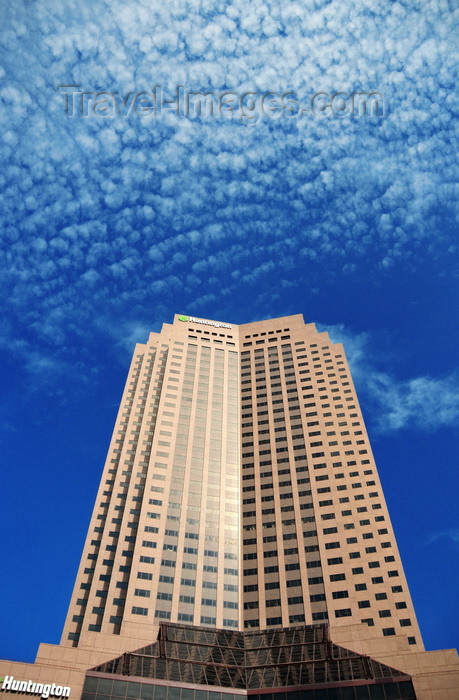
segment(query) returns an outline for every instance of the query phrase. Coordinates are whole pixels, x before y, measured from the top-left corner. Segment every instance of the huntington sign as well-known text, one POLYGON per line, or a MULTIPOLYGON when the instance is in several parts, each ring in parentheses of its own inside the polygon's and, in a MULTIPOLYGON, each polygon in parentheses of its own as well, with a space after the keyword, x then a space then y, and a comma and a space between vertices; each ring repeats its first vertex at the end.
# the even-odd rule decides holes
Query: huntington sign
POLYGON ((31 680, 17 680, 12 676, 7 675, 3 678, 0 678, 0 682, 2 683, 0 690, 14 692, 23 693, 40 696, 44 700, 51 697, 56 697, 69 698, 71 689, 70 687, 47 683, 42 683, 31 680))
POLYGON ((216 328, 220 328, 231 329, 232 327, 230 324, 202 319, 190 316, 182 315, 178 315, 178 320, 182 322, 198 323, 201 324, 212 326, 216 328))

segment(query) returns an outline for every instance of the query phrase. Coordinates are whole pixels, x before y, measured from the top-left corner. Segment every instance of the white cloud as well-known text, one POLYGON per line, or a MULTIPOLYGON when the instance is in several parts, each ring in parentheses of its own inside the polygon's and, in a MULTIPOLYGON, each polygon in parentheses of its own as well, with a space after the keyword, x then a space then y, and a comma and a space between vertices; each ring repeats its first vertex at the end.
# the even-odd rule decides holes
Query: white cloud
POLYGON ((358 393, 370 412, 370 420, 379 432, 393 432, 407 428, 416 430, 433 431, 446 426, 459 426, 459 372, 452 372, 448 376, 436 377, 422 376, 409 379, 398 379, 391 373, 378 369, 381 358, 370 335, 366 333, 354 334, 343 326, 327 326, 319 325, 320 329, 328 331, 333 342, 343 343, 358 393))
POLYGON ((459 547, 459 528, 450 528, 452 529, 437 532, 433 533, 428 539, 427 543, 431 544, 440 540, 446 540, 453 544, 455 548, 459 547))
POLYGON ((386 374, 376 372, 370 380, 372 397, 382 410, 382 414, 378 422, 381 431, 392 431, 407 427, 411 427, 424 430, 434 430, 443 426, 459 425, 459 373, 453 373, 449 376, 437 378, 429 377, 420 377, 403 381, 398 381, 386 374))
MULTIPOLYGON (((69 0, 64 4, 18 0, 3 9, 1 93, 4 103, 0 126, 7 138, 0 147, 4 244, 0 253, 4 297, 11 300, 6 311, 13 328, 42 319, 46 335, 34 324, 35 342, 48 342, 50 327, 69 340, 69 329, 90 334, 96 317, 104 316, 107 324, 137 304, 156 309, 178 304, 186 282, 188 298, 216 299, 212 279, 218 276, 221 299, 244 289, 252 300, 279 293, 272 286, 273 269, 280 272, 279 285, 317 286, 322 274, 332 275, 337 269, 359 274, 439 262, 439 248, 454 259, 456 242, 451 228, 457 200, 453 187, 457 165, 453 148, 452 90, 455 80, 453 25, 456 17, 435 0, 425 0, 422 17, 416 7, 367 0, 364 12, 356 0, 281 3, 267 0, 234 0, 230 3, 196 2, 69 0), (265 119, 253 126, 221 118, 185 120, 171 114, 148 120, 137 118, 70 118, 65 115, 65 100, 55 89, 60 84, 80 84, 84 90, 118 90, 122 95, 160 85, 170 99, 179 83, 190 89, 293 90, 306 101, 315 91, 375 89, 383 92, 388 105, 384 119, 265 119), (53 312, 73 305, 72 322, 53 312)), ((416 384, 402 389, 400 401, 411 416, 419 389, 416 384)), ((396 414, 392 423, 409 420, 396 414)))

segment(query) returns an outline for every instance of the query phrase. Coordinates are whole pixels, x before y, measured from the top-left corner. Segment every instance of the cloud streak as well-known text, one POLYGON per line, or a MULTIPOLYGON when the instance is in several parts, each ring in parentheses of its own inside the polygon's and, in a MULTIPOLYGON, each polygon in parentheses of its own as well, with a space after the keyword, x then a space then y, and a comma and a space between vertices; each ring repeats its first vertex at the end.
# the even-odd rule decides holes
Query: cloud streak
POLYGON ((444 540, 448 541, 453 545, 455 549, 459 548, 459 528, 453 528, 443 531, 435 532, 427 539, 427 544, 432 544, 440 540, 444 540))
POLYGON ((359 394, 371 413, 370 419, 376 429, 382 433, 395 432, 404 429, 427 431, 434 431, 444 427, 459 426, 459 374, 455 371, 446 376, 438 377, 423 376, 407 379, 401 379, 388 372, 381 371, 377 366, 381 359, 379 351, 375 351, 371 336, 367 333, 354 334, 341 325, 320 327, 329 332, 334 342, 343 342, 351 368, 354 381, 359 394))

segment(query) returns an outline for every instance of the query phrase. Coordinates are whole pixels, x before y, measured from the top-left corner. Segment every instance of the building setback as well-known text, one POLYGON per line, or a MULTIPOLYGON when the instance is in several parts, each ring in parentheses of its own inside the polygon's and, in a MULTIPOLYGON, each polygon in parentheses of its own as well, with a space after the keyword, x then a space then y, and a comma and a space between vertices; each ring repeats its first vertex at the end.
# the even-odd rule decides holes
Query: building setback
MULTIPOLYGON (((324 668, 329 668, 324 634, 346 659, 370 657, 386 680, 401 673, 406 687, 387 697, 408 697, 411 675, 418 698, 429 700, 457 697, 457 656, 453 651, 425 652, 372 452, 344 350, 298 315, 240 325, 178 315, 158 333, 151 333, 147 343, 136 346, 112 437, 60 645, 40 647, 36 663, 61 669, 64 659, 80 693, 85 671, 90 668, 84 700, 95 700, 105 693, 94 681, 118 673, 148 678, 150 686, 178 679, 144 665, 105 662, 142 648, 136 658, 166 653, 166 639, 185 639, 180 653, 196 655, 216 644, 201 641, 199 628, 216 629, 229 648, 244 647, 258 639, 269 647, 281 629, 285 648, 302 658, 302 649, 322 649, 324 668), (298 647, 293 631, 311 627, 298 647)), ((318 688, 330 697, 353 697, 338 689, 366 683, 361 676, 327 673, 329 686, 318 688)), ((319 682, 305 667, 290 676, 319 682)), ((305 699, 315 692, 301 683, 305 699)))

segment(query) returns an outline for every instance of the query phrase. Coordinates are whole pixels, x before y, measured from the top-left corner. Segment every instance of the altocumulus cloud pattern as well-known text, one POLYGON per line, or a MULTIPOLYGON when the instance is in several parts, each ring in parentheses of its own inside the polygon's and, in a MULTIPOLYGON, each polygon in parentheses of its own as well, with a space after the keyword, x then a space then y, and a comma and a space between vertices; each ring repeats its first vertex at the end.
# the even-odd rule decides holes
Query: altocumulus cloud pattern
POLYGON ((282 289, 300 290, 306 279, 312 286, 324 275, 371 271, 429 260, 435 265, 436 251, 454 250, 454 173, 453 90, 456 80, 453 36, 456 16, 446 0, 395 2, 384 0, 304 0, 300 2, 187 0, 87 1, 21 0, 1 5, 1 135, 4 246, 2 250, 3 292, 12 299, 3 330, 4 343, 36 365, 60 362, 76 337, 97 327, 110 334, 127 305, 150 309, 149 318, 164 320, 186 298, 195 300, 186 308, 197 315, 212 304, 222 313, 236 288, 245 291, 248 309, 266 310, 282 289), (160 119, 68 119, 57 85, 76 84, 89 91, 143 91, 158 85, 172 93, 179 84, 190 90, 284 92, 292 90, 298 95, 376 90, 384 95, 385 118, 265 120, 253 126, 231 119, 179 119, 172 114, 160 119), (52 358, 36 356, 35 341, 54 348, 52 358), (13 330, 18 323, 26 329, 18 342, 13 330), (278 276, 277 290, 271 284, 274 270, 278 276))

